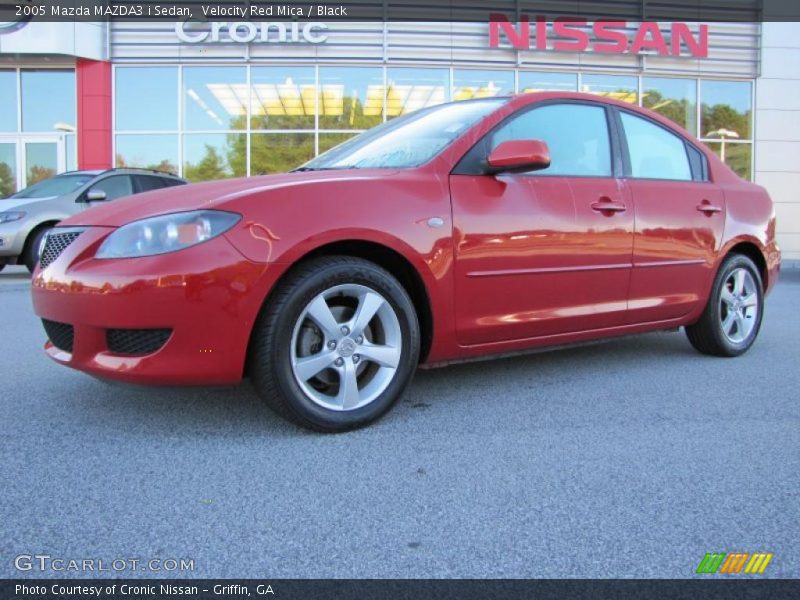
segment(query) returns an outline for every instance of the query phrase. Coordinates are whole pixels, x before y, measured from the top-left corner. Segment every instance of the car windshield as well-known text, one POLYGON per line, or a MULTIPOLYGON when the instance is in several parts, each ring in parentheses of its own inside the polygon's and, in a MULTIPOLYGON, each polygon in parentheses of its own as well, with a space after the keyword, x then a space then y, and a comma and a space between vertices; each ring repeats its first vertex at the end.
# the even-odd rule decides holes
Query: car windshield
POLYGON ((296 171, 359 168, 412 168, 426 163, 474 124, 501 106, 509 98, 491 98, 451 103, 420 110, 387 122, 363 133, 335 147, 296 169, 296 171))
POLYGON ((90 174, 71 174, 58 176, 38 182, 22 190, 11 196, 11 198, 41 198, 61 196, 73 192, 91 180, 95 176, 90 174))

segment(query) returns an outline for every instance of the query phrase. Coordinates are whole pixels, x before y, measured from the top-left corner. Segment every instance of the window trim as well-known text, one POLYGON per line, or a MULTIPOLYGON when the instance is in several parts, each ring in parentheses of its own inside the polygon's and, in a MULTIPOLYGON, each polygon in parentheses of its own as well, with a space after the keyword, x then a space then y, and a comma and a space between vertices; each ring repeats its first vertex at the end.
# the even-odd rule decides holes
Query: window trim
POLYGON ((621 178, 629 180, 693 183, 711 183, 708 174, 708 162, 704 152, 694 143, 684 136, 645 114, 617 106, 613 106, 614 118, 614 123, 620 146, 620 153, 623 167, 621 178), (653 125, 658 127, 682 141, 692 179, 657 178, 649 177, 633 177, 629 148, 622 118, 622 113, 626 113, 632 116, 637 117, 653 125), (700 172, 698 172, 696 166, 689 156, 689 148, 698 152, 701 158, 700 172))
POLYGON ((619 158, 621 154, 620 141, 613 122, 612 106, 604 103, 587 99, 573 99, 568 98, 544 100, 526 105, 508 115, 495 125, 464 153, 451 170, 450 175, 469 175, 492 176, 478 166, 485 161, 486 156, 479 158, 472 156, 473 152, 477 152, 479 147, 484 144, 489 137, 511 120, 539 108, 556 105, 583 105, 603 109, 605 118, 608 135, 610 159, 610 173, 606 175, 586 175, 550 174, 538 171, 518 173, 513 175, 529 177, 553 177, 589 179, 617 179, 622 177, 622 164, 619 158))

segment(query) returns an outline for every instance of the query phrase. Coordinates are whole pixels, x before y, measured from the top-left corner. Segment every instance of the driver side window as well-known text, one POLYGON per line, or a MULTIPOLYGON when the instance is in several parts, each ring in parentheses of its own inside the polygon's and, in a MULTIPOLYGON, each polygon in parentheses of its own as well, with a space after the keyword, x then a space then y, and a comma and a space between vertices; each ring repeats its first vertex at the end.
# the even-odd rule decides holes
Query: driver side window
POLYGON ((90 187, 91 190, 96 190, 106 192, 106 201, 114 200, 118 198, 130 195, 133 193, 131 178, 127 175, 118 175, 105 178, 90 187))
POLYGON ((602 177, 610 177, 612 173, 610 142, 606 113, 603 107, 578 104, 554 104, 531 109, 513 117, 490 135, 489 151, 493 150, 502 142, 514 140, 541 140, 547 143, 550 151, 551 163, 549 168, 536 171, 536 174, 567 176, 602 177))

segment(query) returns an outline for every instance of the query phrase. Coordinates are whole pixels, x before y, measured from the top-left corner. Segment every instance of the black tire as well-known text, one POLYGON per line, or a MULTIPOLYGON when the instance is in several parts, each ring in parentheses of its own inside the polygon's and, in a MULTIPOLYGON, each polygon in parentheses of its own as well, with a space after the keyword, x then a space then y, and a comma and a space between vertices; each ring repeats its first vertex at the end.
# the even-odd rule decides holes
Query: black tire
POLYGON ((388 272, 375 264, 359 258, 340 256, 315 258, 298 265, 279 284, 262 310, 254 327, 250 345, 248 370, 255 389, 274 412, 304 427, 321 432, 341 432, 365 426, 384 415, 401 396, 416 370, 420 348, 420 337, 418 319, 412 302, 403 286, 388 272), (292 365, 292 343, 296 325, 308 305, 320 294, 340 285, 365 286, 380 294, 397 317, 402 338, 399 362, 393 377, 381 393, 366 405, 348 410, 335 410, 327 408, 314 401, 301 387, 295 377, 292 365))
POLYGON ((4 269, 5 268, 5 264, 0 264, 0 271, 1 273, 4 269))
POLYGON ((722 357, 734 357, 745 353, 753 344, 758 334, 763 317, 764 305, 763 285, 760 272, 751 259, 741 254, 732 254, 724 259, 714 280, 709 300, 701 317, 696 323, 685 328, 688 339, 694 348, 704 354, 722 357), (752 318, 752 330, 740 340, 731 340, 723 330, 723 320, 726 316, 727 306, 723 307, 722 293, 730 286, 729 280, 738 269, 745 269, 751 276, 756 288, 757 306, 752 318))
POLYGON ((32 274, 39 261, 39 249, 43 238, 53 227, 45 226, 34 231, 27 240, 22 259, 22 262, 32 274))

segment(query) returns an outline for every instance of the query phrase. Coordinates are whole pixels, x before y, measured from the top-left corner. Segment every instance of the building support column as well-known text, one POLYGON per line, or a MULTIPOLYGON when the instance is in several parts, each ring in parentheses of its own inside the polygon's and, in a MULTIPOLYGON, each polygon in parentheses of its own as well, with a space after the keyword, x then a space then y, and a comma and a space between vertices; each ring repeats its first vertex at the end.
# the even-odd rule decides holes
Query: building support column
POLYGON ((77 105, 77 156, 79 169, 104 169, 113 167, 112 144, 112 67, 110 62, 76 58, 77 105))

